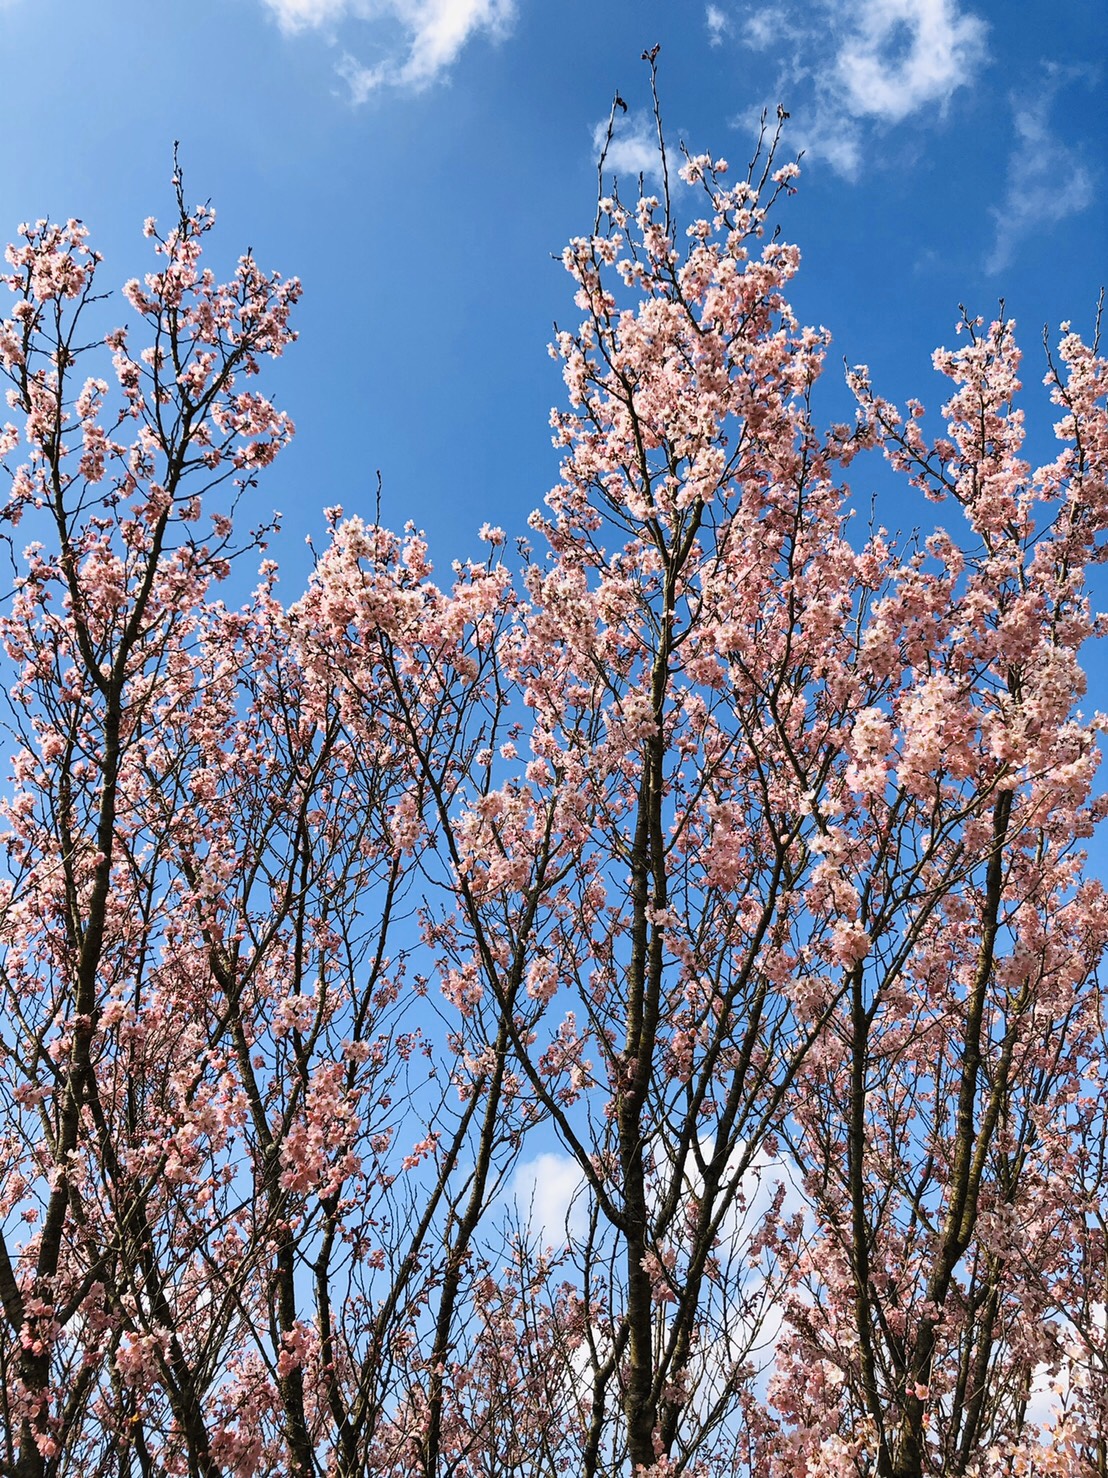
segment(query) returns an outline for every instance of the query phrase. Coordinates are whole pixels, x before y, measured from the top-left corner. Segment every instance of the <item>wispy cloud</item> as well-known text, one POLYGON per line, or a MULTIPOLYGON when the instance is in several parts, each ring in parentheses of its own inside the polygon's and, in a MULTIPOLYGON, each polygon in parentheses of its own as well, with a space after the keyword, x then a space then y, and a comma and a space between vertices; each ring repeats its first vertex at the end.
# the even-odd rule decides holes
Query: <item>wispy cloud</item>
POLYGON ((1014 94, 1010 100, 1013 113, 1015 143, 1009 158, 1005 196, 1001 204, 991 210, 996 226, 994 243, 985 265, 990 274, 1007 268, 1022 241, 1047 227, 1082 211, 1093 201, 1094 178, 1075 148, 1063 141, 1050 127, 1050 115, 1057 91, 1066 81, 1086 80, 1086 74, 1078 68, 1045 67, 1045 87, 1032 102, 1014 94))
POLYGON ((322 27, 340 19, 353 8, 346 0, 264 0, 265 6, 274 13, 282 29, 293 34, 307 29, 322 27))
POLYGON ((262 0, 286 33, 293 35, 309 30, 333 30, 341 21, 356 20, 375 24, 383 51, 379 59, 369 65, 347 51, 337 69, 349 87, 353 101, 362 102, 382 87, 396 87, 420 90, 433 82, 449 69, 472 36, 483 33, 497 39, 507 33, 515 16, 517 0, 262 0))
POLYGON ((723 36, 731 30, 730 16, 718 5, 709 3, 706 8, 706 24, 709 32, 710 44, 717 47, 722 44, 723 36))
MULTIPOLYGON (((608 147, 605 164, 606 172, 623 180, 637 179, 640 175, 657 178, 662 174, 655 120, 649 113, 633 111, 616 117, 614 134, 608 147)), ((593 128, 593 147, 597 156, 603 148, 609 120, 605 118, 593 128)))
POLYGON ((987 56, 985 23, 953 0, 808 0, 762 0, 748 9, 736 29, 741 43, 777 62, 775 101, 783 101, 794 114, 794 133, 811 155, 822 158, 840 173, 851 178, 859 172, 872 132, 929 113, 941 114, 955 91, 973 83, 987 56))
POLYGON ((742 42, 748 48, 760 51, 773 51, 786 48, 798 41, 814 40, 816 27, 804 25, 805 11, 790 0, 758 0, 743 17, 739 30, 742 42))

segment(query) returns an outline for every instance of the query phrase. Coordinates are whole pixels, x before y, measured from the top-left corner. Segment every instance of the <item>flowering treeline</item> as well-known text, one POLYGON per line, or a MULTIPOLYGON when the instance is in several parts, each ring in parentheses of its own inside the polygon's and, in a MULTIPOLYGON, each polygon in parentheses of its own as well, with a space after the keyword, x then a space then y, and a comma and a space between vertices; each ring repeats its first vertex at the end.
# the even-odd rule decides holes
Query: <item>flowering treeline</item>
POLYGON ((9 1478, 392 1478, 721 1475, 737 1478, 1108 1473, 1105 1020, 1096 971, 1108 936, 1108 904, 1081 851, 1104 807, 1094 794, 1099 717, 1083 716, 1079 647, 1097 632, 1085 585, 1108 534, 1106 362, 1069 331, 1045 365, 1060 449, 1044 467, 1026 462, 1013 326, 965 319, 960 347, 935 355, 950 388, 937 439, 917 401, 898 411, 855 371, 856 420, 820 430, 811 406, 827 335, 798 325, 784 295, 799 258, 765 223, 793 174, 768 141, 738 184, 708 155, 684 160, 703 212, 681 230, 667 198, 602 198, 594 231, 565 250, 582 325, 556 337, 570 402, 553 420, 563 474, 510 565, 500 529, 483 529, 489 553, 436 584, 423 538, 330 510, 330 535, 302 599, 282 605, 269 559, 245 604, 223 599, 235 561, 259 560, 271 528, 243 533, 238 508, 293 427, 256 386, 263 361, 286 348, 298 289, 244 257, 225 282, 202 263, 213 213, 178 205, 146 280, 125 286, 128 327, 97 335, 100 260, 79 223, 23 227, 4 278, 14 300, 0 332, 11 422, 2 433, 13 582, 0 619, 11 696, 0 925, 0 1473, 9 1478), (852 521, 844 468, 873 448, 942 510, 943 526, 916 544, 852 521), (578 1185, 563 1226, 535 1226, 517 1192, 520 1168, 556 1151, 578 1185))

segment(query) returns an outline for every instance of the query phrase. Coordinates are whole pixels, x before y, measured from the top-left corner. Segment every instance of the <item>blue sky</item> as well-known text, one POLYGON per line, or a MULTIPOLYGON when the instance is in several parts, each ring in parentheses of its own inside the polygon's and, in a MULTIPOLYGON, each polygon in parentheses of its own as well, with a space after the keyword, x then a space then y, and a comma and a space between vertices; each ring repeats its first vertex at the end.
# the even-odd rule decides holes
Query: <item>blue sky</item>
MULTIPOLYGON (((474 531, 487 519, 517 533, 557 475, 546 419, 563 390, 546 348, 553 321, 574 322, 571 284, 555 258, 568 236, 590 228, 595 200, 595 133, 617 87, 631 105, 612 158, 626 175, 648 164, 645 47, 660 43, 661 88, 670 139, 746 162, 759 108, 781 102, 791 112, 788 146, 807 150, 799 194, 785 205, 781 223, 805 260, 793 297, 800 316, 834 333, 825 402, 828 416, 843 409, 839 358, 870 364, 877 388, 895 399, 913 392, 937 407, 943 388, 929 366, 932 347, 952 338, 959 303, 989 316, 1002 295, 1021 326, 1029 386, 1040 380, 1042 323, 1089 327, 1105 276, 1106 26, 1103 0, 760 0, 109 0, 0 0, 6 108, 0 162, 0 225, 7 236, 27 217, 80 215, 90 227, 114 283, 146 268, 143 217, 170 214, 171 143, 180 138, 187 195, 213 200, 221 220, 215 250, 229 262, 248 244, 264 266, 302 276, 301 340, 267 378, 299 436, 255 496, 286 514, 286 533, 277 549, 291 600, 306 572, 305 534, 320 533, 327 504, 372 514, 376 469, 384 476, 383 521, 424 525, 439 563, 479 551, 474 531)), ((1044 395, 1031 394, 1029 420, 1045 438, 1052 418, 1044 395)))

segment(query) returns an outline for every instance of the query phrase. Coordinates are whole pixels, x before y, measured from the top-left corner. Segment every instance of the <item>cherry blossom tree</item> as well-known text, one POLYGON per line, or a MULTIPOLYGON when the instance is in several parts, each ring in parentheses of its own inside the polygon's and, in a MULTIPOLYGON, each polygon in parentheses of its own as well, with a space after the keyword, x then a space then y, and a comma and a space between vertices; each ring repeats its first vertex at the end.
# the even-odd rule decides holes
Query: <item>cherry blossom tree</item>
MULTIPOLYGON (((282 351, 299 286, 265 278, 248 256, 224 285, 198 263, 211 212, 186 213, 179 191, 179 221, 164 238, 147 222, 160 258, 158 270, 124 291, 150 342, 134 355, 126 329, 107 335, 120 399, 109 413, 107 381, 81 375, 84 322, 96 303, 97 256, 79 223, 28 225, 8 255, 14 309, 2 332, 11 409, 24 415, 27 459, 15 469, 5 519, 44 535, 25 549, 3 629, 7 653, 19 672, 11 693, 14 769, 8 803, 4 984, 5 1214, 20 1219, 29 1235, 1 1258, 8 1469, 27 1475, 87 1460, 88 1429, 143 1438, 134 1394, 159 1367, 181 1428, 200 1433, 197 1384, 169 1301, 198 1296, 159 1272, 157 1219, 181 1215, 174 1191, 207 1134, 217 1157, 231 1122, 211 1107, 194 1054, 208 1046, 191 992, 204 984, 162 953, 162 858, 195 817, 169 810, 170 793, 148 783, 166 724, 203 698, 202 665, 193 666, 199 608, 228 567, 230 520, 217 512, 201 537, 202 494, 229 480, 244 487, 292 434, 288 419, 245 385, 262 354, 282 351), (127 1312, 122 1266, 129 1281, 146 1279, 144 1308, 127 1312)), ((170 1231, 172 1268, 184 1273, 190 1255, 170 1231)), ((193 882, 197 903, 219 874, 193 882)), ((4 451, 15 451, 20 435, 8 426, 4 451)))
POLYGON ((1057 1374, 1067 1349, 1097 1361, 1087 1299, 1103 1305, 1102 1089, 1104 1020, 1096 969, 1104 947, 1105 899, 1101 885, 1084 876, 1082 845, 1104 805, 1091 797, 1100 722, 1075 711, 1085 689, 1076 650, 1094 631, 1083 580, 1103 543, 1103 363, 1071 333, 1047 372, 1065 450, 1035 471, 1023 459, 1023 414, 1014 407, 1019 361, 1010 324, 965 322, 966 347, 936 353, 936 367, 954 382, 944 438, 925 440, 915 403, 904 420, 856 377, 861 416, 856 436, 875 436, 896 466, 930 497, 962 511, 963 538, 938 530, 882 591, 859 634, 858 664, 880 688, 856 713, 848 746, 851 758, 821 856, 854 906, 868 942, 840 1003, 837 1026, 807 1074, 789 1130, 824 1224, 803 1275, 812 1303, 794 1322, 796 1358, 809 1369, 817 1352, 840 1378, 839 1394, 808 1431, 821 1444, 831 1431, 875 1454, 878 1473, 979 1472, 982 1448, 992 1464, 1049 1464, 1067 1452, 1075 1471, 1103 1471, 1104 1391, 1084 1380, 1079 1413, 1059 1406, 1048 1459, 1026 1417, 1036 1371, 1057 1374))
MULTIPOLYGON (((212 212, 188 212, 178 183, 177 222, 163 238, 149 221, 159 269, 124 291, 150 342, 133 355, 126 330, 107 334, 120 397, 110 413, 106 381, 73 378, 95 310, 97 259, 78 224, 29 226, 9 256, 15 308, 4 328, 3 353, 30 458, 14 469, 6 520, 43 534, 23 554, 2 635, 19 676, 10 696, 15 768, 7 808, 8 875, 4 901, 4 1249, 0 1264, 6 1448, 0 1461, 9 1473, 314 1473, 325 1458, 337 1472, 408 1471, 417 1456, 436 1467, 445 1352, 471 1311, 469 1246, 519 1128, 484 1034, 433 1041, 408 1005, 428 984, 407 970, 413 897, 421 786, 454 787, 466 711, 485 712, 484 681, 466 653, 449 683, 411 684, 389 717, 371 712, 352 663, 337 689, 316 644, 302 661, 296 616, 275 598, 276 566, 263 559, 260 584, 238 610, 217 598, 236 558, 263 548, 270 528, 235 543, 232 513, 293 428, 248 382, 287 342, 299 284, 265 277, 247 256, 225 284, 199 263, 212 212), (427 744, 408 728, 420 703, 427 744)), ((495 579, 474 580, 436 603, 426 590, 418 542, 374 534, 391 620, 413 663, 448 659, 473 617, 498 621, 495 579)))
POLYGON ((437 583, 424 536, 335 508, 306 591, 286 605, 267 548, 275 523, 242 533, 242 509, 293 425, 254 385, 264 358, 284 351, 299 290, 243 257, 224 281, 201 258, 215 218, 178 195, 171 229, 147 222, 157 267, 124 290, 135 328, 104 330, 99 261, 79 223, 23 227, 5 278, 15 302, 0 332, 13 424, 3 432, 13 584, 1 625, 11 677, 0 981, 0 1474, 46 1475, 484 1475, 863 1475, 1107 1473, 1105 1020, 1097 973, 1108 932, 1108 903, 1082 852, 1104 807, 1094 790, 1100 717, 1084 715, 1080 647, 1100 630, 1086 588, 1108 529, 1106 362, 1069 329, 1044 365, 1061 449, 1042 467, 1027 462, 1013 325, 963 318, 961 347, 935 357, 952 386, 937 436, 919 401, 899 412, 855 369, 856 420, 821 429, 815 407, 829 336, 798 323, 786 295, 800 258, 771 223, 797 172, 765 129, 745 176, 707 155, 683 157, 680 226, 659 122, 661 190, 626 201, 605 174, 594 229, 565 250, 581 325, 555 335, 570 405, 552 417, 562 476, 512 560, 501 529, 481 529, 487 552, 437 583), (859 525, 845 471, 881 452, 905 500, 941 502, 945 525, 919 540, 859 525), (556 1152, 577 1186, 563 1227, 534 1225, 515 1190, 526 1165, 556 1152), (88 374, 108 351, 115 381, 88 374))

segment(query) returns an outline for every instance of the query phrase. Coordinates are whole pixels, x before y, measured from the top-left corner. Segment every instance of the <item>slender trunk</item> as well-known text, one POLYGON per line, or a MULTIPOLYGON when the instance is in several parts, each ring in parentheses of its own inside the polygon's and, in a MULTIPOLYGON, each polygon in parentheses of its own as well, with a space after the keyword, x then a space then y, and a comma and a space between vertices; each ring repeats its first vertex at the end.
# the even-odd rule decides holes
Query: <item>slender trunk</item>
MULTIPOLYGON (((59 1270, 65 1228, 69 1217, 71 1190, 69 1175, 70 1159, 78 1148, 84 1099, 91 1083, 91 1051, 97 983, 104 941, 111 876, 121 744, 121 692, 117 682, 108 693, 104 725, 104 752, 97 833, 100 861, 96 869, 85 921, 75 918, 70 923, 77 955, 72 1012, 72 1037, 64 1083, 54 1159, 56 1171, 44 1217, 32 1294, 53 1315, 56 1276, 59 1270)), ((19 1375, 31 1410, 22 1424, 17 1478, 42 1478, 46 1470, 35 1435, 43 1433, 50 1400, 51 1339, 33 1337, 33 1321, 28 1321, 30 1338, 24 1341, 19 1360, 19 1375)))
MULTIPOLYGON (((305 1408, 303 1370, 298 1361, 280 1380, 285 1431, 290 1461, 289 1478, 310 1478, 314 1470, 314 1450, 309 1432, 305 1408)), ((280 1328, 284 1334, 291 1333, 296 1325, 295 1263, 296 1253, 295 1240, 287 1230, 283 1230, 276 1256, 280 1328)))
POLYGON ((448 1258, 436 1325, 430 1385, 428 1426, 424 1444, 423 1465, 427 1478, 433 1478, 439 1467, 445 1394, 445 1366, 450 1353, 455 1315, 463 1272, 474 1234, 485 1210, 486 1193, 497 1135, 506 1057, 510 1039, 504 1014, 511 1011, 515 1000, 512 995, 505 1005, 495 1045, 495 1065, 488 1085, 486 1103, 469 1199, 448 1258))
POLYGON ((885 1478, 891 1469, 876 1363, 871 1315, 869 1220, 867 1213, 865 1167, 866 1145, 865 1099, 866 1095, 870 1017, 865 1008, 862 966, 856 964, 850 978, 852 1037, 852 1052, 848 1146, 848 1165, 851 1212, 850 1243, 856 1319, 864 1398, 877 1434, 878 1446, 878 1472, 885 1478))
MULTIPOLYGON (((648 1259, 650 1251, 646 1175, 644 1112, 659 1021, 663 962, 661 930, 648 918, 652 909, 664 909, 666 902, 664 867, 661 857, 661 733, 647 743, 632 858, 632 910, 631 957, 628 970, 629 1004, 624 1051, 624 1067, 628 1080, 621 1088, 617 1117, 624 1202, 627 1294, 628 1368, 624 1390, 624 1409, 632 1468, 652 1466, 656 1458, 653 1342, 654 1298, 648 1259)), ((655 673, 655 713, 659 715, 658 674, 662 658, 655 673)))
MULTIPOLYGON (((987 1113, 979 1131, 976 1121, 977 1097, 982 1065, 982 1034, 989 983, 992 977, 1003 890, 1004 850, 1013 802, 1012 791, 1003 791, 994 805, 992 848, 987 871, 981 938, 973 987, 968 1005, 955 1124, 955 1146, 950 1199, 937 1259, 927 1288, 927 1303, 933 1311, 922 1321, 905 1375, 905 1391, 889 1478, 923 1478, 925 1405, 916 1388, 929 1386, 938 1326, 957 1264, 971 1241, 976 1223, 978 1193, 986 1155, 995 1129, 1008 1074, 1004 1063, 998 1064, 987 1113)), ((1011 1038, 1005 1045, 1010 1061, 1011 1038)))

